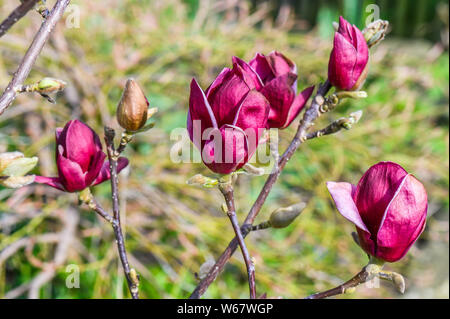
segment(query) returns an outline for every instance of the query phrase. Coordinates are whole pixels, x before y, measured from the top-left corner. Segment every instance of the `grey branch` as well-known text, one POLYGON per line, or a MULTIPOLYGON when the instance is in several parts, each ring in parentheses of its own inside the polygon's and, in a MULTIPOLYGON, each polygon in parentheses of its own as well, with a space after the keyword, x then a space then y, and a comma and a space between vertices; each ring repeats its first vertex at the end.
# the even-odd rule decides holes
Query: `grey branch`
POLYGON ((12 79, 0 98, 0 116, 8 108, 16 97, 17 94, 15 89, 17 86, 21 86, 30 73, 31 69, 55 26, 62 16, 70 1, 71 0, 58 0, 46 20, 42 24, 39 30, 36 34, 31 44, 23 58, 18 68, 14 74, 12 79))

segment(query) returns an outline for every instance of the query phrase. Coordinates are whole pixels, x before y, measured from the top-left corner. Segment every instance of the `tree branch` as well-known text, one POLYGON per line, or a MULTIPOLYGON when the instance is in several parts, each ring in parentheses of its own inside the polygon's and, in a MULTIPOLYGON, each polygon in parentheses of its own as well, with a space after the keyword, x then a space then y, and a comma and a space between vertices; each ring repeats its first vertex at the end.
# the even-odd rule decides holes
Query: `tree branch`
MULTIPOLYGON (((288 147, 279 160, 277 169, 270 174, 257 199, 250 210, 243 224, 243 228, 251 226, 257 216, 269 194, 274 184, 277 180, 284 167, 297 149, 306 139, 306 133, 308 129, 321 114, 326 111, 320 108, 324 102, 324 97, 332 87, 327 79, 319 88, 310 106, 305 112, 302 119, 299 124, 296 134, 288 147)), ((237 248, 238 242, 236 236, 229 244, 205 278, 199 283, 189 298, 194 299, 200 298, 222 270, 230 258, 237 248)))
POLYGON ((250 299, 256 299, 255 274, 255 269, 249 253, 245 243, 243 235, 236 216, 232 183, 231 180, 224 183, 219 183, 219 188, 223 195, 227 206, 227 214, 232 224, 238 242, 246 265, 248 275, 248 279, 250 292, 250 299))
POLYGON ((119 195, 118 188, 118 184, 117 163, 118 157, 115 150, 114 141, 115 134, 114 130, 108 127, 105 127, 105 139, 110 168, 111 180, 112 205, 113 207, 113 218, 115 222, 112 224, 117 243, 120 260, 123 267, 128 286, 133 299, 139 299, 137 281, 134 277, 130 268, 128 260, 121 226, 120 217, 119 195))
POLYGON ((28 13, 29 9, 30 11, 39 0, 24 0, 16 9, 12 11, 8 17, 0 24, 0 37, 7 33, 8 30, 19 20, 28 13))
POLYGON ((321 299, 341 294, 343 294, 351 288, 355 287, 361 284, 366 282, 372 278, 372 275, 366 270, 365 266, 361 271, 352 278, 346 282, 336 287, 326 291, 317 293, 309 296, 304 299, 321 299))
POLYGON ((46 20, 42 24, 39 30, 36 34, 31 44, 23 58, 18 68, 14 74, 12 79, 0 98, 0 116, 8 108, 16 97, 17 94, 15 88, 23 84, 42 49, 49 37, 53 29, 62 16, 70 1, 71 0, 58 0, 46 20))

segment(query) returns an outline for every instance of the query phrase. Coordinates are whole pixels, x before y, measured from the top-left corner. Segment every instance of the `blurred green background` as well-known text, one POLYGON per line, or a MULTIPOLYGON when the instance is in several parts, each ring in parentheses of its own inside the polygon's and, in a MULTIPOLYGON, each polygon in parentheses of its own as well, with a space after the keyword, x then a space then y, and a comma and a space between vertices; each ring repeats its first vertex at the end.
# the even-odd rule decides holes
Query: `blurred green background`
MULTIPOLYGON (((358 109, 365 111, 362 119, 352 130, 310 141, 302 146, 289 162, 256 221, 264 221, 274 209, 301 201, 307 202, 307 208, 294 224, 285 229, 254 232, 246 239, 251 255, 255 257, 258 294, 267 293, 268 297, 301 298, 309 294, 333 287, 354 275, 367 261, 367 257, 351 240, 353 226, 338 214, 324 184, 327 180, 357 182, 365 169, 382 160, 396 161, 422 181, 428 191, 429 205, 427 228, 405 258, 386 267, 406 276, 407 294, 399 295, 389 283, 382 282, 379 290, 360 286, 353 295, 345 295, 338 298, 449 298, 449 292, 449 193, 449 110, 448 1, 293 1, 173 0, 161 1, 114 0, 110 1, 74 1, 43 50, 26 83, 51 75, 67 81, 68 86, 53 105, 34 94, 22 94, 0 118, 0 152, 18 150, 41 159, 34 173, 49 176, 56 175, 54 160, 54 130, 73 118, 80 118, 102 135, 104 124, 118 128, 114 112, 126 79, 133 76, 144 89, 152 107, 158 107, 155 129, 137 136, 126 152, 132 163, 120 176, 121 203, 131 263, 141 275, 141 296, 145 298, 186 298, 198 283, 195 274, 207 258, 217 258, 234 234, 227 218, 220 210, 222 199, 218 190, 188 187, 185 180, 197 173, 212 175, 202 164, 173 163, 168 155, 175 141, 169 139, 172 129, 185 127, 190 81, 194 75, 205 89, 225 65, 230 67, 232 54, 248 60, 257 52, 281 51, 298 64, 300 88, 325 80, 333 34, 331 23, 342 14, 362 29, 370 13, 365 10, 369 4, 378 4, 380 18, 390 20, 392 29, 386 40, 371 52, 370 74, 364 88, 370 96, 364 100, 345 102, 315 123, 318 127, 358 109)), ((78 207, 76 195, 59 192, 41 185, 33 185, 17 190, 0 188, 0 298, 120 298, 128 296, 111 228, 85 207, 78 207), (67 288, 66 280, 73 271, 70 264, 79 268, 80 288, 67 288)), ((31 12, 0 39, 0 87, 6 86, 40 24, 40 16, 31 12)), ((248 298, 245 265, 237 252, 206 294, 207 298, 248 298)), ((238 217, 243 220, 266 178, 241 176, 236 187, 238 217)), ((94 188, 94 193, 106 208, 110 209, 109 184, 105 183, 94 188)), ((282 151, 295 132, 297 120, 290 128, 280 133, 282 151)), ((0 0, 1 21, 19 2, 0 0)))

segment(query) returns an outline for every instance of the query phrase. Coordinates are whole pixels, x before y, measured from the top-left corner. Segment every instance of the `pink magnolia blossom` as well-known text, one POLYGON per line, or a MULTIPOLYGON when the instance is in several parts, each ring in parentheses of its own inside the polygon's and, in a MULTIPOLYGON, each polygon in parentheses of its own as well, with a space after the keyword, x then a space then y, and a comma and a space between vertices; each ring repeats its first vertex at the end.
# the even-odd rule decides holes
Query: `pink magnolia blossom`
POLYGON ((240 168, 246 164, 255 151, 266 126, 270 108, 269 103, 263 94, 259 92, 263 86, 258 76, 246 62, 233 57, 233 68, 224 68, 206 91, 202 90, 196 80, 192 79, 187 124, 187 128, 192 141, 202 153, 202 159, 206 166, 216 173, 228 174, 240 168))
MULTIPOLYGON (((110 178, 109 166, 109 162, 105 160, 106 156, 102 149, 102 145, 98 136, 89 126, 78 120, 71 120, 62 128, 56 128, 56 161, 58 172, 58 177, 52 177, 36 176, 35 182, 43 183, 64 191, 71 192, 81 191, 87 187, 96 185, 110 178)), ((128 165, 128 160, 121 156, 118 160, 118 172, 128 165)))
POLYGON ((361 31, 356 26, 352 25, 340 16, 339 23, 339 28, 334 37, 334 46, 330 57, 328 69, 328 78, 331 84, 342 90, 357 90, 363 83, 367 75, 368 70, 369 50, 365 39, 361 31))
POLYGON ((427 209, 427 194, 422 184, 413 176, 405 171, 400 165, 390 162, 380 162, 369 169, 362 177, 357 186, 343 182, 328 182, 327 186, 339 212, 356 226, 361 246, 367 253, 379 259, 389 262, 394 262, 402 258, 417 239, 424 229, 426 221, 427 209))
POLYGON ((313 86, 307 88, 297 95, 297 68, 295 63, 276 50, 265 56, 259 53, 248 63, 257 74, 263 85, 263 87, 260 91, 270 103, 270 110, 267 128, 278 128, 282 129, 288 127, 301 111, 310 97, 315 87, 313 86))

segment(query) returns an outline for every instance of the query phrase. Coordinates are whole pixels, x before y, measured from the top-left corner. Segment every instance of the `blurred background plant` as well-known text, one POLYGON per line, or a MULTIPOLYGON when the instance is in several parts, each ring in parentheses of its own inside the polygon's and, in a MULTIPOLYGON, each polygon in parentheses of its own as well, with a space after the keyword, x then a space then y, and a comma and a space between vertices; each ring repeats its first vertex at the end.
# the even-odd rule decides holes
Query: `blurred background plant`
MULTIPOLYGON (((106 2, 74 1, 57 27, 33 69, 27 83, 49 76, 67 81, 66 90, 57 94, 55 106, 34 93, 21 94, 0 119, 0 152, 19 151, 28 156, 39 156, 39 164, 32 172, 47 176, 56 174, 54 160, 54 130, 73 118, 80 118, 102 134, 104 124, 119 128, 114 113, 127 78, 134 77, 144 90, 152 107, 158 107, 155 129, 137 136, 126 151, 132 166, 121 174, 121 202, 131 263, 141 275, 141 296, 145 298, 183 298, 188 296, 197 284, 196 274, 205 261, 220 254, 234 233, 220 209, 222 201, 219 191, 186 186, 186 180, 197 173, 212 175, 202 164, 173 163, 168 153, 175 142, 169 138, 174 128, 185 127, 190 81, 194 75, 205 89, 225 65, 230 67, 232 54, 248 60, 257 52, 281 51, 298 64, 301 88, 325 79, 333 32, 331 24, 341 14, 361 28, 371 12, 366 12, 367 5, 378 4, 380 18, 390 20, 392 32, 372 53, 369 77, 364 88, 370 96, 364 100, 346 102, 317 122, 318 127, 358 109, 365 111, 362 120, 351 130, 307 142, 291 159, 256 222, 265 220, 274 209, 301 201, 308 203, 301 216, 287 228, 256 232, 247 237, 247 244, 256 264, 258 294, 265 292, 271 297, 298 298, 336 285, 349 278, 366 264, 367 258, 351 239, 352 225, 338 214, 324 184, 327 180, 356 182, 365 170, 378 161, 387 160, 398 162, 425 184, 429 198, 428 223, 424 233, 404 259, 387 267, 406 276, 408 290, 403 297, 448 298, 449 228, 448 216, 449 204, 448 84, 449 74, 448 39, 448 1, 249 1, 175 0, 159 1, 114 0, 106 2)), ((83 298, 119 298, 127 296, 127 288, 118 261, 112 231, 93 212, 77 207, 76 195, 59 192, 41 185, 32 185, 16 190, 0 188, 0 297, 83 298), (80 288, 67 288, 66 281, 75 268, 80 270, 80 288)), ((41 18, 36 12, 31 12, 0 39, 0 87, 5 87, 40 24, 41 18)), ((205 298, 246 298, 248 293, 245 268, 240 254, 235 254, 225 271, 208 290, 205 298)), ((236 187, 238 217, 244 218, 266 178, 241 176, 236 187)), ((358 288, 353 295, 340 297, 401 297, 390 284, 381 283, 382 289, 358 288)), ((109 208, 109 185, 105 183, 94 188, 95 195, 109 208)), ((17 6, 18 1, 0 0, 1 20, 17 6)), ((294 133, 295 124, 280 133, 281 151, 294 133)))

